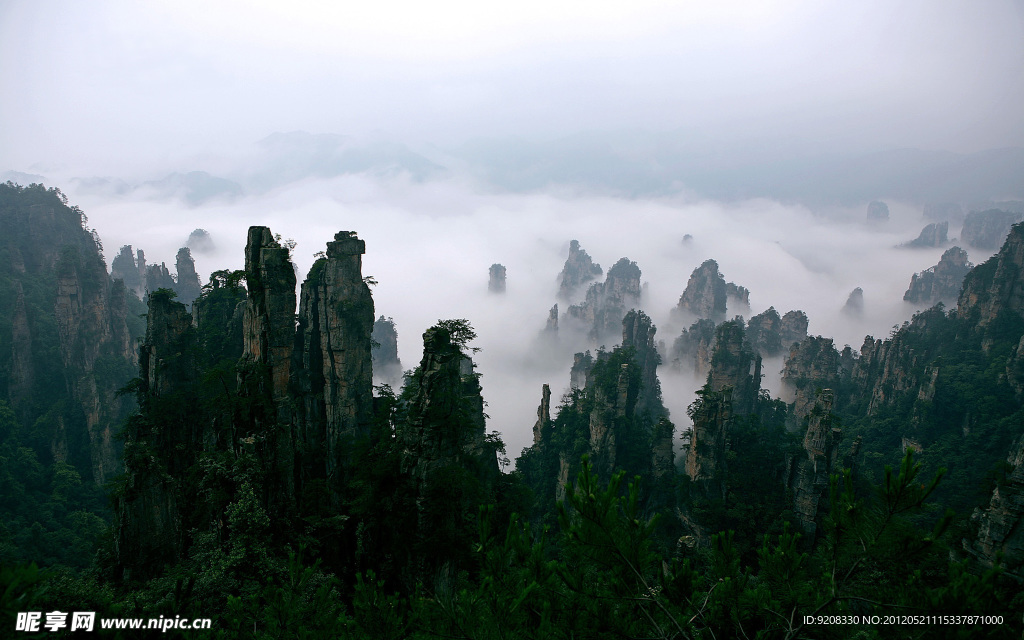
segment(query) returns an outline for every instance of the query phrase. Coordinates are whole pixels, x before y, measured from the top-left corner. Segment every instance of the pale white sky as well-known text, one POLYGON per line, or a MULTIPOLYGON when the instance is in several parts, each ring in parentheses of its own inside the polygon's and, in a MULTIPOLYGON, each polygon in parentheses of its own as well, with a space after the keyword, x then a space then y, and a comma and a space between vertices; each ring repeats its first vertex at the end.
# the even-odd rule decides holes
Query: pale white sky
POLYGON ((111 167, 166 162, 173 158, 253 141, 275 131, 299 130, 360 134, 383 131, 402 140, 454 144, 478 136, 556 137, 581 131, 627 129, 691 131, 710 138, 795 138, 842 151, 906 146, 963 151, 1024 144, 1024 11, 1015 0, 826 2, 803 0, 684 2, 352 2, 186 1, 157 3, 14 1, 0 3, 0 169, 30 170, 67 163, 111 167))

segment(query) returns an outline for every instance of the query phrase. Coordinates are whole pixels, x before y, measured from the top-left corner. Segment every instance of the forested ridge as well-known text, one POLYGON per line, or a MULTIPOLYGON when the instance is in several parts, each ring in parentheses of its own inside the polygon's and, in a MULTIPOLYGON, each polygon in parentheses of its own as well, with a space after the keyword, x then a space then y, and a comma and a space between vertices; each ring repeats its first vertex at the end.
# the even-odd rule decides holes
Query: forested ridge
MULTIPOLYGON (((1024 483, 1024 225, 1014 226, 1000 253, 968 273, 955 308, 932 307, 879 341, 869 336, 857 353, 814 335, 793 344, 783 377, 795 397, 788 405, 761 388, 761 358, 742 317, 711 324, 707 381, 685 416, 668 415, 656 371, 661 361, 650 316, 627 306, 612 324, 606 308, 574 311, 622 332, 619 346, 578 354, 569 391, 553 402, 545 384, 532 445, 504 472, 502 435, 487 430, 484 398, 475 364, 472 319, 442 319, 423 333, 423 355, 399 389, 372 383, 375 306, 360 260, 367 248, 353 231, 338 232, 301 283, 297 283, 288 245, 266 227, 250 227, 243 271, 216 271, 189 307, 169 288, 149 290, 145 305, 107 273, 99 239, 57 189, 0 184, 0 489, 0 624, 13 631, 18 611, 96 611, 100 617, 212 617, 212 629, 185 636, 285 638, 668 638, 1022 637, 1024 483), (822 624, 815 616, 942 616, 1001 616, 1001 624, 822 624), (683 431, 689 444, 674 456, 672 435, 683 431)), ((635 263, 619 263, 608 278, 631 276, 635 263)), ((610 283, 587 300, 616 294, 610 283)))

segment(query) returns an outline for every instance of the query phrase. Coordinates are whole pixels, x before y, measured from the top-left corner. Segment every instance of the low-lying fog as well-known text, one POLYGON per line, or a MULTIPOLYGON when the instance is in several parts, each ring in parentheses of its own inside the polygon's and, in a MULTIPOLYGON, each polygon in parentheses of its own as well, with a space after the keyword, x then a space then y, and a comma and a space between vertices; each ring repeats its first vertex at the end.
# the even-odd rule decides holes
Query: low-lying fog
MULTIPOLYGON (((915 311, 901 299, 913 273, 935 265, 944 249, 902 249, 895 246, 915 238, 925 224, 920 207, 889 201, 890 221, 872 224, 865 221, 865 206, 812 212, 803 207, 764 200, 724 203, 673 198, 636 200, 576 193, 499 194, 478 189, 456 178, 419 182, 396 178, 346 177, 298 182, 263 195, 191 207, 177 199, 156 200, 67 190, 72 202, 81 205, 104 242, 108 262, 123 243, 145 250, 148 263, 166 262, 173 272, 174 255, 195 227, 209 231, 217 248, 209 253, 193 253, 203 282, 212 270, 242 268, 247 226, 260 224, 297 241, 294 257, 301 281, 315 257, 338 230, 354 230, 367 244, 363 273, 377 279, 373 292, 377 315, 393 317, 399 332, 399 355, 406 370, 416 366, 422 354, 422 332, 439 319, 467 318, 478 331, 476 358, 490 418, 488 428, 502 432, 511 459, 530 443, 543 383, 549 383, 556 398, 568 388, 572 352, 595 347, 581 342, 553 349, 539 346, 536 340, 556 299, 557 279, 573 238, 607 271, 622 256, 638 262, 646 286, 643 307, 660 329, 657 338, 671 345, 679 329, 669 330, 669 310, 675 306, 693 269, 709 258, 717 260, 726 279, 750 289, 750 316, 773 306, 781 313, 796 308, 808 313, 810 333, 833 337, 839 347, 848 343, 858 350, 866 334, 883 337, 915 311), (497 262, 507 267, 507 293, 488 293, 488 267, 497 262), (864 315, 857 320, 840 311, 855 286, 864 289, 864 315)), ((678 432, 690 426, 685 411, 700 381, 661 369, 663 394, 678 432)), ((778 396, 781 359, 766 362, 764 384, 778 396)), ((971 252, 971 260, 977 264, 987 256, 971 252)))

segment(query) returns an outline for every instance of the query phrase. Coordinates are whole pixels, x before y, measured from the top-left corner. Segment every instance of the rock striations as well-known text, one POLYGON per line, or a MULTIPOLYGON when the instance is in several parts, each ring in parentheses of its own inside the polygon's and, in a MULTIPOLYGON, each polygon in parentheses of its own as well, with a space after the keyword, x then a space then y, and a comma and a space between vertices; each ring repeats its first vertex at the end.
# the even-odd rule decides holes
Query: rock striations
MULTIPOLYGON (((301 450, 308 457, 322 458, 323 466, 317 473, 325 478, 334 475, 336 467, 345 466, 345 458, 353 440, 368 433, 372 409, 372 335, 374 328, 374 308, 370 291, 362 276, 361 263, 366 244, 351 232, 341 231, 327 245, 326 257, 315 262, 302 286, 297 329, 301 346, 301 368, 296 374, 303 397, 301 414, 298 418, 301 450)), ((283 256, 271 248, 274 264, 283 256)))
POLYGON ((1014 212, 995 209, 989 209, 982 211, 972 211, 965 217, 960 237, 962 242, 971 247, 984 250, 992 250, 998 248, 1010 231, 1011 226, 1024 219, 1024 215, 1014 212))

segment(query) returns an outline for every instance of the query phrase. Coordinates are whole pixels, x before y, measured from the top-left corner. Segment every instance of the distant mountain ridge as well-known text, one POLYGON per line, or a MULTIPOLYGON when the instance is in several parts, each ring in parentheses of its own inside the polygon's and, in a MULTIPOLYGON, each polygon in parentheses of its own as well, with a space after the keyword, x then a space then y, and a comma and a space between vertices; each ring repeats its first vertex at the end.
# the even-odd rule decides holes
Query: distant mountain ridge
MULTIPOLYGON (((970 208, 975 201, 1024 200, 1024 147, 1009 147, 969 153, 903 148, 857 153, 826 152, 818 145, 787 140, 709 141, 684 132, 590 132, 548 140, 517 138, 480 138, 447 150, 418 151, 406 144, 380 136, 363 139, 334 133, 275 132, 256 143, 254 152, 217 175, 200 170, 174 171, 157 178, 134 183, 116 178, 76 177, 80 189, 120 196, 142 190, 157 199, 178 198, 193 206, 213 200, 264 192, 303 180, 332 178, 347 175, 366 175, 379 178, 403 175, 420 182, 466 172, 487 188, 516 192, 566 188, 623 197, 656 197, 683 193, 698 197, 725 200, 764 198, 803 203, 809 206, 850 206, 885 197, 917 204, 956 203, 970 208)), ((12 171, 1 174, 19 182, 44 181, 44 177, 12 171)))
POLYGON ((556 186, 585 187, 632 197, 664 195, 686 190, 702 197, 726 199, 764 197, 818 204, 859 204, 882 196, 920 203, 1020 198, 1024 192, 1024 149, 1017 147, 987 150, 970 154, 914 149, 896 149, 858 154, 834 154, 790 147, 782 142, 760 142, 728 147, 694 141, 679 133, 656 134, 638 132, 584 134, 543 142, 515 139, 482 139, 467 144, 452 153, 466 161, 481 179, 513 191, 526 191, 556 186))

